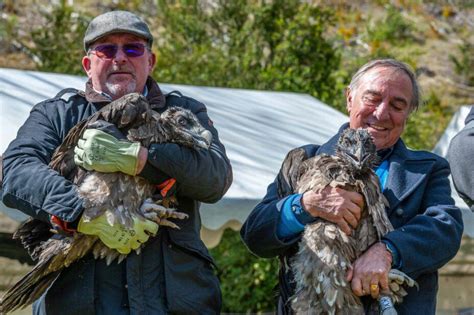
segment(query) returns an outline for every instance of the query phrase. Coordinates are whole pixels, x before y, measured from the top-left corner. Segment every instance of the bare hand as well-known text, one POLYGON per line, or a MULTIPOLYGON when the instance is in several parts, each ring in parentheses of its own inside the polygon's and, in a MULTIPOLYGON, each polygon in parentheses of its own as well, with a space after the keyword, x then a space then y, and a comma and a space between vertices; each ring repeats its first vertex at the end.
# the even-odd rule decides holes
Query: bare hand
POLYGON ((379 242, 373 245, 361 256, 355 261, 351 269, 349 269, 347 276, 347 280, 351 282, 352 289, 355 295, 359 296, 370 295, 376 300, 381 292, 386 292, 389 290, 388 281, 388 274, 391 268, 392 258, 391 254, 387 250, 384 244, 379 242))
POLYGON ((356 228, 359 222, 364 203, 362 195, 356 192, 348 191, 338 187, 334 188, 335 187, 326 186, 325 188, 319 191, 309 191, 304 193, 301 201, 305 210, 309 212, 312 216, 321 218, 336 224, 341 228, 343 232, 350 236, 351 232, 351 227, 356 228))

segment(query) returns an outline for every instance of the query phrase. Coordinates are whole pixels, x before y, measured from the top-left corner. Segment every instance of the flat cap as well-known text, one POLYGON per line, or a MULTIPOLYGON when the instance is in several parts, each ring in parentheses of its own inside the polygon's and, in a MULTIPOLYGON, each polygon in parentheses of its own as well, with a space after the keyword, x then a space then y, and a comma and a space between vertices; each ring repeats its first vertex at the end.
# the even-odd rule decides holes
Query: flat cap
POLYGON ((153 42, 153 37, 146 23, 136 15, 127 11, 112 11, 100 15, 94 18, 89 24, 85 33, 84 40, 84 48, 86 52, 91 44, 100 38, 113 33, 129 33, 146 39, 149 45, 151 46, 153 42))

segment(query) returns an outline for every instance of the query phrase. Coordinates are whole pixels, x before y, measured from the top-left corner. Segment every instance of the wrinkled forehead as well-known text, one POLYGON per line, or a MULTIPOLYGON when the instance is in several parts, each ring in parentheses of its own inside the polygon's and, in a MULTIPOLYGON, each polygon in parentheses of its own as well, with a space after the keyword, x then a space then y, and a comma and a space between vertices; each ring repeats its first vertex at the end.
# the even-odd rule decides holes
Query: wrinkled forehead
POLYGON ((389 92, 401 94, 407 99, 408 104, 411 104, 413 96, 413 87, 409 76, 403 70, 390 67, 376 67, 363 74, 357 87, 357 93, 369 90, 380 92, 380 93, 389 92))

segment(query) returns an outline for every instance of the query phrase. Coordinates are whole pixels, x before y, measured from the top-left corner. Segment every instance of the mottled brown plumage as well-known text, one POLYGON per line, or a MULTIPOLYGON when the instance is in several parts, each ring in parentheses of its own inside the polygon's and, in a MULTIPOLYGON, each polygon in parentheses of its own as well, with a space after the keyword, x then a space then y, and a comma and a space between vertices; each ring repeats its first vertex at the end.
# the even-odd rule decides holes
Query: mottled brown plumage
MULTIPOLYGON (((156 203, 153 210, 143 211, 142 203, 151 203, 155 187, 142 178, 130 176, 122 173, 103 173, 88 171, 75 165, 74 160, 74 148, 86 128, 103 127, 107 123, 113 124, 131 141, 138 141, 147 148, 150 143, 174 142, 187 147, 208 149, 212 139, 211 133, 201 126, 195 115, 188 110, 176 107, 169 108, 161 115, 151 109, 145 98, 135 93, 125 96, 109 104, 70 130, 63 142, 56 150, 49 166, 77 185, 79 193, 84 200, 83 218, 91 220, 105 213, 110 224, 120 224, 130 228, 132 223, 131 214, 153 220, 161 225, 177 228, 176 224, 167 219, 171 218, 184 219, 188 215, 173 210, 156 203)), ((52 234, 49 225, 41 221, 33 219, 23 223, 13 237, 20 239, 33 258, 38 261, 34 268, 10 289, 3 297, 0 304, 0 313, 7 313, 30 304, 42 295, 64 268, 91 252, 98 258, 104 258, 109 263, 115 259, 120 261, 126 257, 107 247, 95 236, 87 235, 77 232, 72 235, 52 234)))
MULTIPOLYGON (((329 186, 342 188, 346 190, 358 192, 363 195, 365 204, 358 226, 350 236, 346 235, 336 224, 323 220, 319 220, 306 226, 301 240, 299 244, 299 250, 292 261, 291 266, 295 274, 296 290, 295 295, 291 298, 292 307, 297 314, 365 314, 359 298, 353 294, 350 285, 346 280, 346 273, 351 264, 367 249, 393 228, 386 214, 384 197, 380 190, 378 178, 372 169, 377 160, 375 147, 368 132, 362 129, 347 129, 341 134, 337 147, 335 156, 318 155, 299 164, 294 162, 301 158, 301 154, 294 152, 295 158, 292 163, 299 166, 294 175, 292 180, 296 185, 297 192, 301 193, 311 190, 317 191, 329 186)), ((403 295, 405 291, 399 291, 399 295, 403 295)))

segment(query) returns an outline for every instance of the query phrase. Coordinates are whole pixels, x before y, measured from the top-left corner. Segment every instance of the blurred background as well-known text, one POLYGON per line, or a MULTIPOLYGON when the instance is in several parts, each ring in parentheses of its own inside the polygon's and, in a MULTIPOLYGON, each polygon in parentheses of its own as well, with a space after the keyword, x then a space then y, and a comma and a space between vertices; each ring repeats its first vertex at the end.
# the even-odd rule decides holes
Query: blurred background
MULTIPOLYGON (((82 42, 84 32, 90 19, 103 12, 120 9, 134 11, 147 21, 155 38, 153 49, 157 56, 157 64, 153 76, 158 82, 187 85, 307 93, 345 114, 344 88, 357 68, 373 58, 392 57, 408 63, 415 70, 423 92, 423 106, 410 117, 403 139, 410 148, 432 151, 454 114, 462 105, 474 105, 474 0, 428 1, 415 0, 383 1, 344 1, 248 0, 170 1, 162 0, 100 1, 68 1, 0 0, 0 67, 85 76, 80 62, 84 54, 82 42)), ((278 263, 276 259, 258 259, 247 251, 237 232, 232 229, 226 229, 219 244, 210 250, 216 260, 223 293, 223 313, 261 313, 272 312, 275 305, 278 263)), ((462 257, 456 261, 462 268, 444 268, 440 278, 439 314, 473 314, 474 302, 468 300, 474 295, 474 240, 466 235, 463 241, 462 257)), ((3 253, 16 251, 10 247, 8 227, 0 235, 0 255, 11 258, 0 258, 0 292, 15 281, 31 267, 22 260, 3 253)), ((2 224, 8 226, 8 217, 1 217, 2 224)))

